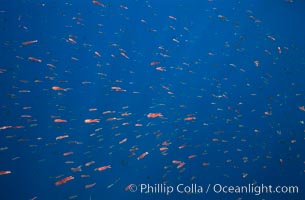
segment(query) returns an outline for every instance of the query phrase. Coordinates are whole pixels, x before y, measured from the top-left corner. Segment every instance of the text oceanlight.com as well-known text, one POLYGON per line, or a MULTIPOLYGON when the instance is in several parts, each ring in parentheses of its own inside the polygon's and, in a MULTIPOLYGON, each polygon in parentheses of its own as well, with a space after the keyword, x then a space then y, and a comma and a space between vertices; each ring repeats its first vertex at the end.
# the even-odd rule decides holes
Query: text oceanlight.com
POLYGON ((127 189, 131 192, 139 192, 142 194, 160 194, 169 195, 174 193, 187 194, 206 194, 210 193, 223 194, 251 194, 257 196, 263 194, 299 194, 299 186, 277 186, 261 184, 235 185, 211 184, 204 185, 196 184, 180 184, 176 185, 158 184, 130 184, 127 189))

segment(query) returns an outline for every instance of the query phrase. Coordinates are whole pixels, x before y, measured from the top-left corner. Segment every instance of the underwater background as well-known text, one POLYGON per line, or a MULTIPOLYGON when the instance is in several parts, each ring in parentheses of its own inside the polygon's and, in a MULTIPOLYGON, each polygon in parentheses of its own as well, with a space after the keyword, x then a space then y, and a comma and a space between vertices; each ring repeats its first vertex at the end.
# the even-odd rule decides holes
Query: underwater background
POLYGON ((83 200, 124 199, 291 199, 300 200, 305 199, 305 54, 305 1, 301 0, 163 0, 127 0, 107 1, 75 0, 55 1, 21 0, 17 1, 1 0, 0 5, 1 56, 0 65, 0 172, 1 200, 24 200, 79 199, 83 200), (282 192, 242 193, 237 191, 230 193, 213 191, 218 184, 235 187, 267 185, 288 187, 297 186, 299 192, 282 192), (180 184, 197 189, 181 193, 175 189, 180 184), (169 194, 156 188, 171 188, 175 190, 169 194), (142 186, 151 186, 151 190, 141 190, 142 186))

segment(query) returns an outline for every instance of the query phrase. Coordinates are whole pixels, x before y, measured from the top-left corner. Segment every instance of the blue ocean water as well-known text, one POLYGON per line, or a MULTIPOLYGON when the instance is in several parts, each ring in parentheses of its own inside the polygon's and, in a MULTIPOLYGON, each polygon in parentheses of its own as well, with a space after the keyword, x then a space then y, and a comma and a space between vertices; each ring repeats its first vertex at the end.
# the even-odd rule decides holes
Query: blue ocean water
POLYGON ((1 187, 0 200, 63 199, 101 200, 108 199, 305 199, 304 177, 305 169, 304 145, 305 133, 305 80, 305 30, 303 25, 305 17, 305 2, 301 0, 239 1, 204 0, 154 1, 131 0, 119 1, 38 1, 30 0, 14 1, 2 0, 0 6, 1 51, 0 72, 1 105, 0 110, 0 181, 1 187), (258 192, 262 185, 273 187, 271 191, 258 192), (243 186, 250 188, 245 193, 237 189, 243 186), (279 192, 274 191, 277 186, 281 186, 279 192), (299 189, 293 192, 291 186, 299 189), (228 191, 230 185, 234 190, 228 191), (172 193, 165 194, 172 189, 172 193))

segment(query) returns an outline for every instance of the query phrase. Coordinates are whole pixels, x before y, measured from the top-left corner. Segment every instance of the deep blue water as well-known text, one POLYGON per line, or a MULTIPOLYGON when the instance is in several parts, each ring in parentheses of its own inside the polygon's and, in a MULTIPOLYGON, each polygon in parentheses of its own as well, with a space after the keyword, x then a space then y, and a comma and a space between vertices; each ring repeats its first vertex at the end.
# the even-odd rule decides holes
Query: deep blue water
POLYGON ((305 80, 305 41, 304 36, 305 2, 301 0, 239 1, 204 0, 154 1, 89 1, 33 1, 29 0, 15 1, 2 0, 0 4, 1 53, 0 72, 1 105, 0 110, 0 171, 8 173, 0 176, 0 200, 59 199, 195 199, 305 199, 305 142, 305 80), (206 195, 206 189, 208 185, 239 186, 247 185, 298 186, 298 194, 253 194, 237 193, 233 194, 217 193, 210 189, 206 195), (171 186, 196 184, 203 187, 204 192, 195 194, 180 194, 176 191, 169 195, 162 193, 144 194, 140 192, 140 184, 171 186), (70 175, 75 178, 56 187, 56 182, 70 175), (131 183, 139 187, 137 192, 124 191, 131 183), (112 167, 102 171, 95 170, 108 164, 112 167), (186 164, 179 169, 173 160, 186 164), (160 117, 150 118, 148 113, 156 113, 160 117), (96 123, 85 123, 86 119, 96 119, 96 123), (143 159, 137 159, 143 152, 149 152, 143 159), (57 124, 56 119, 66 120, 57 124), (64 135, 69 136, 62 139, 57 138, 64 135), (74 154, 64 156, 67 151, 74 154), (96 162, 88 167, 90 161, 96 162), (78 167, 79 171, 70 170, 78 167), (159 149, 166 147, 165 152, 159 149), (119 142, 126 138, 126 142, 119 142))

